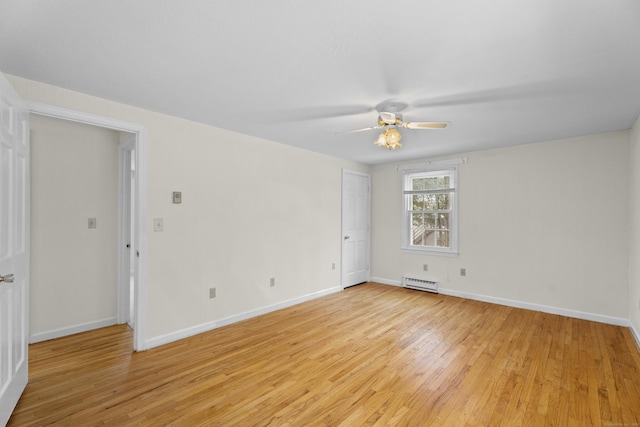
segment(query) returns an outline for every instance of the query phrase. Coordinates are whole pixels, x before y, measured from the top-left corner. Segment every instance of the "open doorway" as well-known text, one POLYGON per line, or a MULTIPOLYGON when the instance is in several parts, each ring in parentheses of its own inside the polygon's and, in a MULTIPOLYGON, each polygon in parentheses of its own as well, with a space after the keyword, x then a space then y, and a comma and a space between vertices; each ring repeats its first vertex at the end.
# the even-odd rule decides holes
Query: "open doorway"
POLYGON ((146 349, 144 327, 146 300, 146 252, 147 247, 146 218, 146 129, 140 125, 39 103, 30 103, 30 113, 95 126, 120 132, 120 143, 117 149, 118 163, 117 169, 118 183, 117 199, 114 204, 117 204, 117 323, 128 323, 134 330, 134 350, 139 351, 146 349))

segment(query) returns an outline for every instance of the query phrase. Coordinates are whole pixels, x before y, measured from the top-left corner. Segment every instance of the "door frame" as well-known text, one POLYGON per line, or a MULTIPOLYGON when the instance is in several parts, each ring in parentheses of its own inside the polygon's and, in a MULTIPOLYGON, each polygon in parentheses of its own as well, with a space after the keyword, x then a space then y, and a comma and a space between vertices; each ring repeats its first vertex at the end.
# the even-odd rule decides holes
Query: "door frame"
POLYGON ((341 253, 341 262, 340 279, 342 290, 351 285, 345 284, 344 269, 344 244, 343 240, 345 235, 344 224, 344 213, 345 175, 354 175, 368 178, 367 179, 367 204, 366 202, 368 224, 367 225, 367 243, 366 254, 367 276, 366 281, 370 280, 371 274, 371 175, 368 173, 351 170, 344 168, 342 170, 341 195, 341 237, 340 241, 341 253))
MULTIPOLYGON (((60 107, 36 102, 28 102, 29 113, 101 127, 117 131, 127 132, 133 134, 136 153, 135 160, 136 177, 135 186, 135 197, 136 209, 134 223, 136 249, 139 253, 137 266, 135 270, 134 311, 134 335, 133 346, 135 351, 142 351, 146 349, 146 335, 147 265, 147 129, 142 125, 60 107)), ((122 317, 121 294, 125 288, 129 290, 129 284, 122 283, 122 274, 118 271, 118 322, 122 317)), ((122 231, 123 225, 119 214, 118 229, 118 259, 120 260, 126 250, 122 231)), ((119 212, 121 209, 124 196, 121 188, 119 185, 119 212)))
MULTIPOLYGON (((132 224, 135 218, 131 216, 132 208, 137 212, 135 199, 132 203, 132 196, 136 191, 131 189, 132 179, 131 154, 135 152, 135 136, 131 134, 125 139, 121 139, 118 148, 119 165, 118 169, 118 266, 117 313, 117 324, 123 324, 128 323, 133 330, 135 330, 135 316, 130 317, 131 297, 131 257, 137 246, 135 242, 135 233, 131 235, 132 224)), ((135 289, 135 278, 134 276, 134 291, 135 289)))

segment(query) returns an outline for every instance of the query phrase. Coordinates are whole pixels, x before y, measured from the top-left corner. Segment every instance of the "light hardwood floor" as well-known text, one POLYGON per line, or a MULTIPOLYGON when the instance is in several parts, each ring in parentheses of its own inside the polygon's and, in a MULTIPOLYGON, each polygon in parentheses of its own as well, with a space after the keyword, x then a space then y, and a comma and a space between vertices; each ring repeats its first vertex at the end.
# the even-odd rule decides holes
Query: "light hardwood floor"
POLYGON ((132 335, 126 326, 115 326, 30 346, 30 382, 8 426, 42 426, 47 425, 92 426, 96 425, 127 426, 263 426, 270 425, 315 426, 407 425, 424 426, 519 426, 523 425, 584 426, 640 426, 640 352, 629 330, 625 328, 377 284, 363 284, 332 295, 140 353, 132 353, 132 335))

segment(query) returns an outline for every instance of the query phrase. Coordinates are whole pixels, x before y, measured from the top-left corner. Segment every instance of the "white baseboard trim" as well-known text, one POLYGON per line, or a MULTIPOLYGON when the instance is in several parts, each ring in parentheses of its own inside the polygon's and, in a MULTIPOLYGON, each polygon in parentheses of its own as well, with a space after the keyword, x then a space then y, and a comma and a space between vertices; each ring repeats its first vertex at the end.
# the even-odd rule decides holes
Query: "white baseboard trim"
POLYGON ((342 291, 342 287, 338 286, 281 302, 253 310, 202 324, 187 328, 178 331, 152 338, 146 341, 146 349, 156 347, 205 332, 235 323, 275 311, 305 302, 331 294, 342 291))
POLYGON ((400 281, 391 280, 377 277, 371 277, 370 280, 372 282, 378 283, 395 286, 402 287, 402 282, 400 281))
POLYGON ((639 350, 640 350, 640 333, 633 323, 630 322, 630 326, 629 327, 633 336, 634 337, 639 350))
POLYGON ((35 333, 30 335, 29 342, 31 344, 58 338, 105 327, 117 324, 116 318, 115 317, 109 318, 85 323, 77 325, 60 328, 49 331, 35 333))
POLYGON ((444 288, 440 288, 439 293, 446 295, 470 299, 518 308, 520 308, 547 313, 561 315, 563 316, 602 323, 628 327, 630 326, 630 321, 627 319, 580 311, 544 305, 525 302, 516 300, 512 300, 489 296, 458 291, 444 288))
MULTIPOLYGON (((543 305, 525 302, 524 301, 512 300, 465 292, 444 288, 438 288, 440 294, 485 302, 547 313, 560 315, 568 317, 575 318, 620 326, 631 327, 631 322, 627 319, 591 313, 557 307, 543 305)), ((378 283, 396 286, 401 286, 401 282, 392 280, 377 278, 372 278, 370 280, 378 283)))

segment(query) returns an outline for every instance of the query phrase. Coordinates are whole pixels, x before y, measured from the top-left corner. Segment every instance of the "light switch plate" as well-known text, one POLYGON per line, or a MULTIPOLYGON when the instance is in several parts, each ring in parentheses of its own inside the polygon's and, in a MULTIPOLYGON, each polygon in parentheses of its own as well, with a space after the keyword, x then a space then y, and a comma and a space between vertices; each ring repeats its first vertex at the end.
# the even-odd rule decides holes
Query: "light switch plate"
POLYGON ((182 201, 182 194, 183 193, 175 191, 177 192, 173 192, 173 203, 176 204, 180 204, 182 201))
POLYGON ((91 229, 96 229, 97 227, 97 222, 96 218, 88 218, 88 228, 91 229))
POLYGON ((155 232, 159 232, 163 231, 163 218, 154 218, 153 221, 153 228, 155 232))

